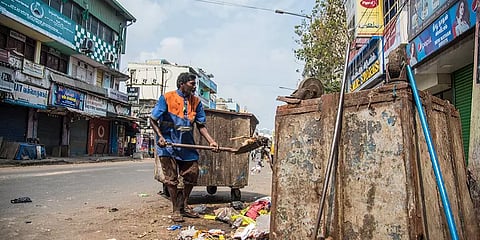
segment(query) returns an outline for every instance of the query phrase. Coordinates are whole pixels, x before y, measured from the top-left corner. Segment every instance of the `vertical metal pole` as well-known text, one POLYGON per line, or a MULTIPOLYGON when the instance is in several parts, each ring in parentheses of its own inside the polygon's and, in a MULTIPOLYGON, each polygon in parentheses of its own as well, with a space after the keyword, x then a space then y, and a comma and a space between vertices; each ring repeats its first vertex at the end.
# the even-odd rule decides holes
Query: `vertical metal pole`
POLYGON ((325 201, 330 180, 330 176, 332 173, 334 164, 336 167, 336 162, 338 158, 338 144, 340 136, 341 130, 343 112, 343 108, 344 96, 346 85, 346 77, 348 61, 350 50, 348 42, 347 41, 346 48, 346 52, 344 66, 343 76, 338 106, 334 134, 331 146, 328 164, 325 174, 324 182, 323 187, 317 220, 313 236, 313 240, 317 239, 320 223, 322 218, 325 201))
POLYGON ((423 131, 426 141, 428 147, 429 153, 431 160, 434 173, 436 178, 437 186, 439 190, 442 202, 443 207, 447 222, 450 234, 452 240, 457 240, 458 236, 456 227, 453 215, 451 211, 450 205, 447 193, 445 188, 443 179, 440 167, 430 133, 430 131, 425 116, 421 101, 418 93, 416 83, 412 71, 411 66, 407 65, 407 72, 414 99, 421 123, 423 131))

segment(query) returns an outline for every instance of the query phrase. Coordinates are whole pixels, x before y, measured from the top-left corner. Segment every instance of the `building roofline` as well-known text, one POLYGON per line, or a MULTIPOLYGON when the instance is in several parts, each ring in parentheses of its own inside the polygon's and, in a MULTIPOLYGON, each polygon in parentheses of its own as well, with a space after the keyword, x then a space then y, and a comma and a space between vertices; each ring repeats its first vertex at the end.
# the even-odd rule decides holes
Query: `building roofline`
POLYGON ((127 10, 116 0, 107 0, 105 1, 113 7, 117 9, 116 10, 120 11, 121 14, 129 21, 136 22, 136 18, 127 10))

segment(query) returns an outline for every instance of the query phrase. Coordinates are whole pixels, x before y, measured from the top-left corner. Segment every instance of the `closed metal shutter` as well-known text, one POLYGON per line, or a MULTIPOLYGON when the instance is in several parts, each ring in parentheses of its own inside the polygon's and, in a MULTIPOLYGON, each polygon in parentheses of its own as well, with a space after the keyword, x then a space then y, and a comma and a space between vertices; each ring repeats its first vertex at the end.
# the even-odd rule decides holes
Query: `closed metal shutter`
POLYGON ((462 135, 464 147, 465 157, 466 163, 468 164, 469 139, 470 137, 470 125, 471 113, 472 95, 473 73, 473 64, 465 67, 453 73, 454 102, 455 107, 459 110, 461 120, 462 130, 462 135))
POLYGON ((87 150, 88 130, 88 121, 86 120, 79 120, 72 122, 70 125, 70 152, 71 156, 82 156, 87 154, 87 150))
POLYGON ((62 121, 62 116, 55 115, 44 113, 38 113, 38 130, 37 135, 41 144, 45 145, 46 154, 51 156, 54 148, 59 147, 61 143, 62 121))
POLYGON ((0 103, 0 112, 2 116, 0 119, 0 136, 6 141, 25 142, 26 140, 27 129, 28 115, 28 108, 4 103, 0 103))

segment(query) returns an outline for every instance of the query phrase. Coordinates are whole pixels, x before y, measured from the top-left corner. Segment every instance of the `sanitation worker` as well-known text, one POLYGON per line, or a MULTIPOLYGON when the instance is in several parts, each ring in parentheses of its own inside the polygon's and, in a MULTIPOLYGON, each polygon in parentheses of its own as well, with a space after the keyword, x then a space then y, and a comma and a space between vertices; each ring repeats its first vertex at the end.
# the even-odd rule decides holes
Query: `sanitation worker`
MULTIPOLYGON (((163 182, 166 186, 171 200, 173 209, 172 220, 175 222, 184 222, 183 217, 195 218, 200 216, 190 208, 189 209, 187 202, 194 186, 196 185, 199 174, 198 162, 199 156, 198 152, 194 149, 181 148, 169 146, 168 143, 195 144, 193 131, 196 125, 201 135, 208 141, 209 145, 218 148, 216 141, 210 135, 205 125, 206 117, 203 106, 199 98, 194 95, 196 88, 196 75, 186 72, 179 75, 177 81, 177 90, 171 91, 166 93, 160 97, 151 113, 150 119, 151 125, 157 136, 157 145, 156 149, 159 159, 164 177, 163 182), (183 179, 184 186, 182 191, 177 188, 179 174, 183 179)), ((212 151, 218 152, 217 148, 212 151)))

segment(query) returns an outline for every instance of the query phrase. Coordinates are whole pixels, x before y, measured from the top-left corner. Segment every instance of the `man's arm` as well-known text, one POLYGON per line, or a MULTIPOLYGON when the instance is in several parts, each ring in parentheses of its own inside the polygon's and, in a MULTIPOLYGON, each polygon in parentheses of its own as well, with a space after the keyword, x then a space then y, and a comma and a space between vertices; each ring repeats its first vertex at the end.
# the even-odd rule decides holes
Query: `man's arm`
POLYGON ((217 147, 218 147, 218 145, 211 135, 209 133, 207 129, 204 124, 198 124, 197 122, 197 126, 201 135, 208 141, 210 146, 217 147))
POLYGON ((158 142, 156 143, 161 147, 165 147, 166 145, 166 141, 162 134, 161 133, 158 123, 159 122, 150 117, 149 120, 150 120, 150 124, 152 127, 154 131, 159 138, 158 142))

